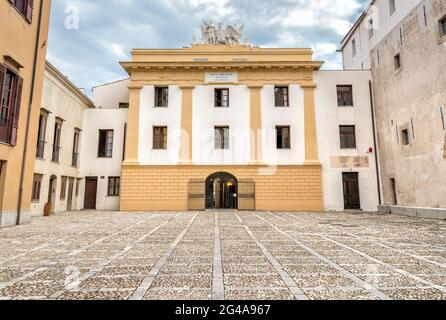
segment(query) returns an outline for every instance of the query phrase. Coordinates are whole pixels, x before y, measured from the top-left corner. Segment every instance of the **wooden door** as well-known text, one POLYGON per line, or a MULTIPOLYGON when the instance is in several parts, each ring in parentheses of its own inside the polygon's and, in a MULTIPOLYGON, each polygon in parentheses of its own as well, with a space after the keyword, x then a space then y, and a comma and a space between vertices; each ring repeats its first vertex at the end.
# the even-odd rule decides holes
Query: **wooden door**
POLYGON ((256 197, 255 182, 252 180, 240 180, 238 184, 238 208, 239 210, 252 211, 256 210, 256 197))
POLYGON ((86 178, 85 192, 84 205, 84 209, 89 210, 96 210, 97 189, 98 178, 97 177, 95 178, 86 178))
POLYGON ((71 211, 72 209, 73 196, 74 188, 74 178, 69 178, 69 185, 68 194, 67 207, 67 211, 71 211))
POLYGON ((191 180, 188 184, 188 210, 204 210, 205 208, 205 181, 203 180, 191 180))
POLYGON ((359 178, 358 173, 343 173, 343 180, 344 202, 344 206, 346 210, 357 210, 361 209, 360 199, 359 184, 359 178))

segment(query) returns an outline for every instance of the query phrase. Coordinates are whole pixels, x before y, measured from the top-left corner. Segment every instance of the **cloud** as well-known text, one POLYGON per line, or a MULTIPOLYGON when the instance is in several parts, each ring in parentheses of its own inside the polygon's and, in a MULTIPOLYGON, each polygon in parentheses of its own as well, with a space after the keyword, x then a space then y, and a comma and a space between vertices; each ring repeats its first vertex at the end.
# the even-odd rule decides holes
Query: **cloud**
POLYGON ((199 34, 201 23, 203 19, 232 23, 245 24, 245 32, 252 44, 264 47, 312 47, 315 52, 315 58, 325 60, 325 68, 341 68, 341 57, 336 51, 342 38, 369 0, 175 0, 58 0, 52 2, 52 14, 50 27, 48 59, 75 83, 80 87, 89 89, 95 85, 127 77, 125 73, 117 61, 130 59, 131 48, 179 48, 191 44, 193 34, 199 34), (75 6, 79 13, 79 29, 66 29, 65 24, 67 6, 75 6))

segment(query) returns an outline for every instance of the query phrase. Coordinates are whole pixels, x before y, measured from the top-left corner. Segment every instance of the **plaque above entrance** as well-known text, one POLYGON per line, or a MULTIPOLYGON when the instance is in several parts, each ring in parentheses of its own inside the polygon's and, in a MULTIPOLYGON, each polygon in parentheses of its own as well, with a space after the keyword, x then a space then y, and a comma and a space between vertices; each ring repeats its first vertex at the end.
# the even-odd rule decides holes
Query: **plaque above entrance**
POLYGON ((207 84, 218 83, 218 84, 225 83, 234 83, 238 82, 238 74, 236 73, 206 73, 205 76, 205 81, 207 84))

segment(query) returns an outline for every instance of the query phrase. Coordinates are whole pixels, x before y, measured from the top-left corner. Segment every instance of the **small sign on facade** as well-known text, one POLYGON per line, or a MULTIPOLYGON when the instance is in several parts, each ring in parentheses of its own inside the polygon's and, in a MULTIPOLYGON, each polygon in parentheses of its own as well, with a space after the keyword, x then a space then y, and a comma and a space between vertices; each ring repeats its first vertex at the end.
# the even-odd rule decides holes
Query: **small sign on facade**
POLYGON ((331 168, 368 168, 370 167, 369 158, 368 156, 341 156, 339 157, 331 157, 331 168))
POLYGON ((205 82, 209 84, 210 83, 234 83, 238 82, 238 74, 236 73, 206 73, 205 78, 205 82))

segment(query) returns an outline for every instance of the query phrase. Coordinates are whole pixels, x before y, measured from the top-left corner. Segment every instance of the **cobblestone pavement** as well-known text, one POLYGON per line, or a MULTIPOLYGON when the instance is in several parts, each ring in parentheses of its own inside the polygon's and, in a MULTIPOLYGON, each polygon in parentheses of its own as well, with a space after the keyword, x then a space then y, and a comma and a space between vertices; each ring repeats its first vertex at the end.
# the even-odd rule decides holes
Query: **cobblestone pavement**
POLYGON ((28 225, 0 230, 0 299, 184 299, 188 300, 207 299, 446 299, 446 221, 427 220, 388 215, 366 214, 356 215, 344 213, 337 214, 247 212, 123 213, 99 212, 73 212, 49 218, 36 218, 28 225))

